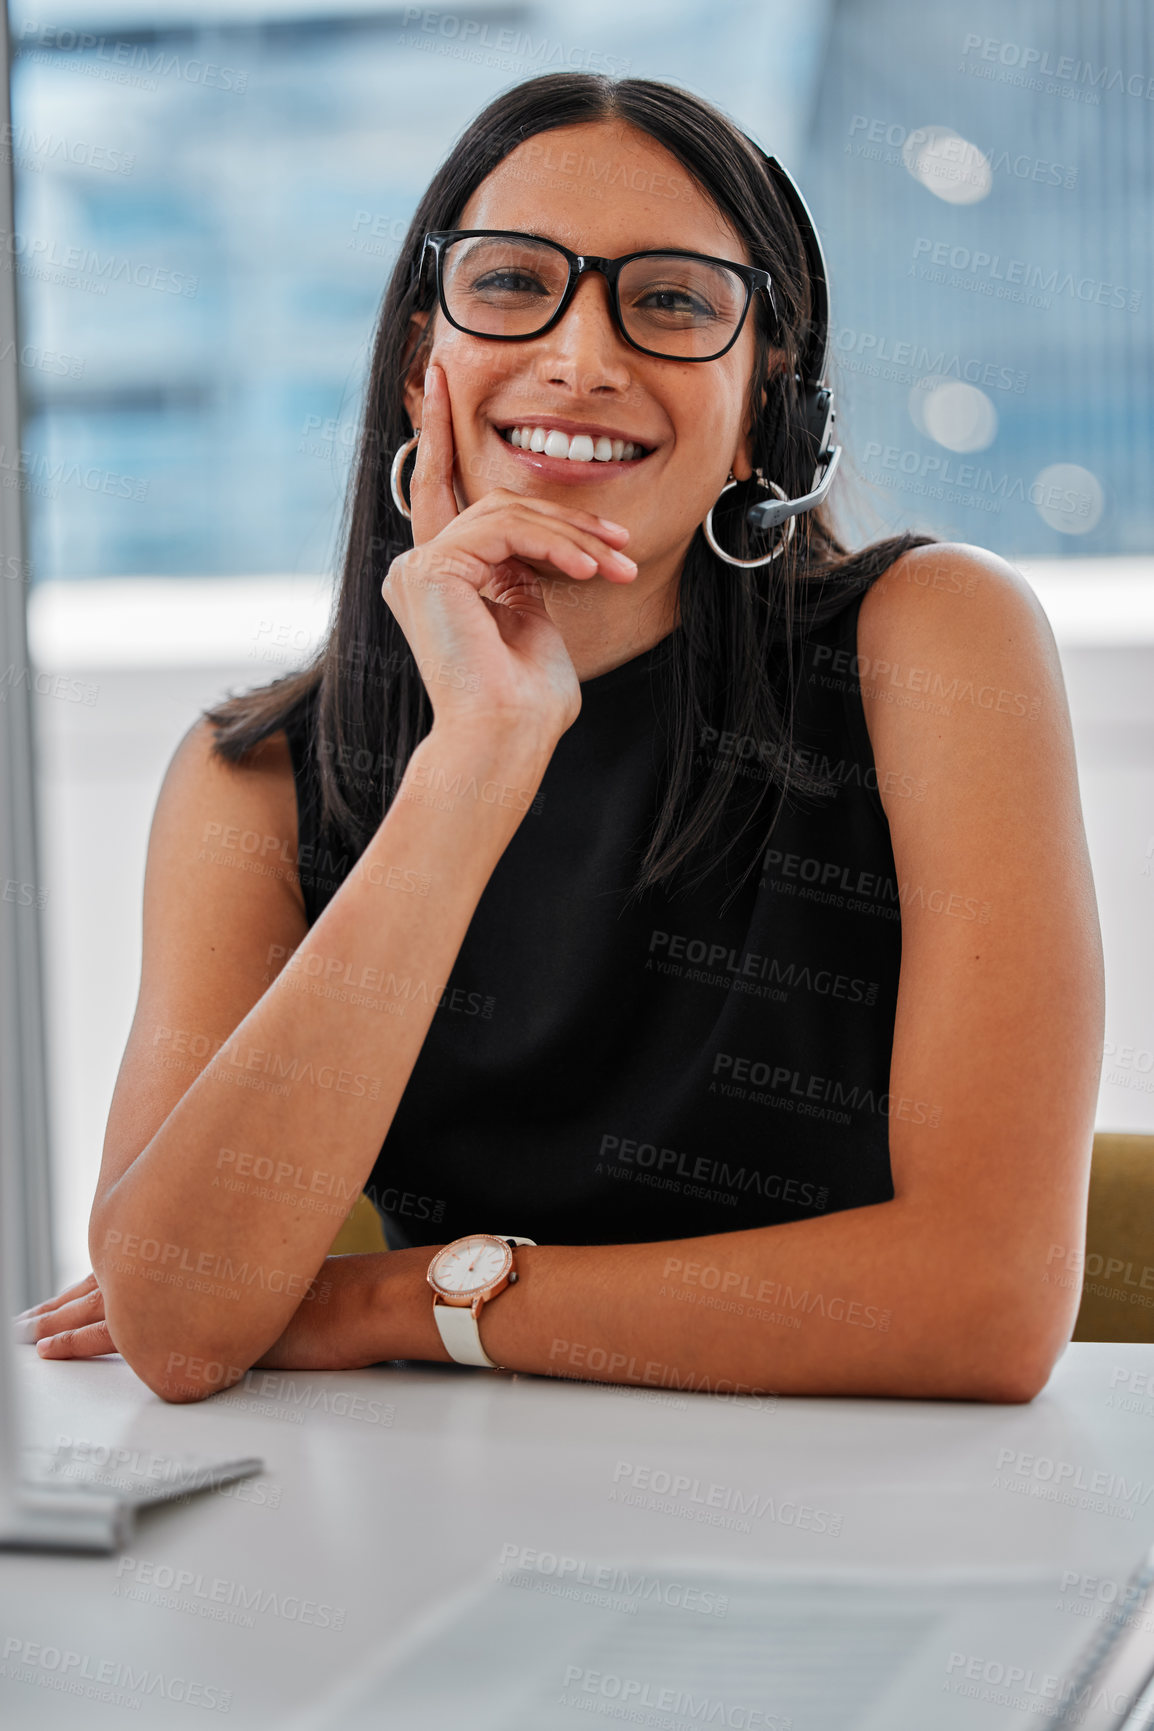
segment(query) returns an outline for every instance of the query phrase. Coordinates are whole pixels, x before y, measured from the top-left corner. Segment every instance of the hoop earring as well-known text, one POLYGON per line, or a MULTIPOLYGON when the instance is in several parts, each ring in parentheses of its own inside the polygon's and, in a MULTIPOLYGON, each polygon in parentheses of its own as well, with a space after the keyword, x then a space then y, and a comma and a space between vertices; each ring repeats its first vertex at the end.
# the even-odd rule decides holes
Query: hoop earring
POLYGON ((404 498, 401 486, 401 473, 406 456, 416 447, 419 439, 420 428, 416 433, 404 444, 397 451, 392 462, 390 474, 390 488, 393 500, 398 510, 406 519, 411 520, 411 510, 404 498))
MULTIPOLYGON (((772 552, 760 558, 740 559, 729 554, 719 545, 714 535, 712 519, 715 506, 711 507, 702 525, 707 542, 716 555, 728 564, 747 569, 766 565, 781 555, 790 542, 796 527, 796 516, 787 518, 784 531, 772 552)), ((755 476, 759 484, 769 490, 780 500, 785 500, 788 496, 778 484, 767 480, 760 469, 755 469, 755 476)), ((729 478, 717 499, 738 483, 730 471, 729 478)))

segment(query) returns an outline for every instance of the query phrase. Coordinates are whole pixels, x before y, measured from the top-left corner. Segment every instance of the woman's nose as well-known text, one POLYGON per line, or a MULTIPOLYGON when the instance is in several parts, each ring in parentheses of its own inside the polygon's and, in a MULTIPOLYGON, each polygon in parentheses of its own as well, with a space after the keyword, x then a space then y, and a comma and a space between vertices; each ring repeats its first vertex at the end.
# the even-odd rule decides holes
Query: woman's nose
POLYGON ((592 372, 627 373, 629 349, 614 320, 611 295, 608 283, 600 272, 591 270, 581 275, 568 306, 556 326, 537 340, 550 357, 578 364, 586 377, 592 372))

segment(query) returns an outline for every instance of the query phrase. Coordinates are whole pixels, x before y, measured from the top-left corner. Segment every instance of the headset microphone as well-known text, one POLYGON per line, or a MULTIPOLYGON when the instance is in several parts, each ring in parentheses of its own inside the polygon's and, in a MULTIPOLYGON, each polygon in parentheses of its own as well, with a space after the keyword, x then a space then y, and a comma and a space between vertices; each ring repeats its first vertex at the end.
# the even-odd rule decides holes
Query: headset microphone
POLYGON ((824 379, 830 346, 828 273, 818 232, 799 188, 778 160, 749 141, 770 172, 776 188, 796 220, 801 234, 811 287, 812 315, 797 377, 802 401, 802 428, 812 446, 815 468, 811 491, 797 498, 783 500, 769 499, 749 507, 745 518, 752 529, 765 531, 774 528, 791 517, 816 507, 825 498, 840 460, 842 447, 831 440, 835 414, 833 392, 824 379))

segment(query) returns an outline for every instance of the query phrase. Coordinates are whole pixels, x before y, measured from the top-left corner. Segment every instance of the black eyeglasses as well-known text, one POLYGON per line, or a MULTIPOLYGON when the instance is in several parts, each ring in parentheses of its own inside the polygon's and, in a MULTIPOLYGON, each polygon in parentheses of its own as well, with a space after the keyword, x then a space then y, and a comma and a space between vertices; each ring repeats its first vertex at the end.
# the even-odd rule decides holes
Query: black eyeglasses
POLYGON ((627 343, 645 354, 684 361, 710 361, 723 355, 738 338, 754 291, 763 288, 777 323, 777 311, 769 272, 752 266, 683 250, 641 251, 611 259, 578 254, 553 241, 523 232, 496 230, 427 231, 419 265, 422 276, 428 251, 434 252, 438 301, 448 322, 465 333, 500 341, 525 341, 544 334, 563 317, 583 272, 600 271, 608 284, 615 325, 627 343))

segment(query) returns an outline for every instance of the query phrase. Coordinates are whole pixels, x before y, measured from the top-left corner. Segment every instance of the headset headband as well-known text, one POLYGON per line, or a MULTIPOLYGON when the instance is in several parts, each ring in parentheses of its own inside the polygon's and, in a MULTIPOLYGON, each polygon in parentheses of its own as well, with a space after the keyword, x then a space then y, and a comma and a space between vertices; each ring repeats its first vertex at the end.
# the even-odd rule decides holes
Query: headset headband
POLYGON ((829 347, 829 295, 827 267, 818 232, 799 188, 776 157, 759 153, 770 170, 776 187, 795 219, 800 230, 811 287, 811 317, 802 363, 803 378, 823 382, 829 347))
POLYGON ((752 528, 766 530, 820 504, 827 492, 841 455, 841 446, 831 442, 835 414, 832 392, 824 378, 830 348, 830 304, 828 270, 818 231, 799 188, 777 158, 766 154, 752 139, 746 140, 766 167, 777 190, 796 222, 801 236, 811 288, 811 312, 797 376, 802 403, 802 429, 811 442, 815 468, 811 492, 794 499, 765 501, 748 508, 747 519, 752 528))

